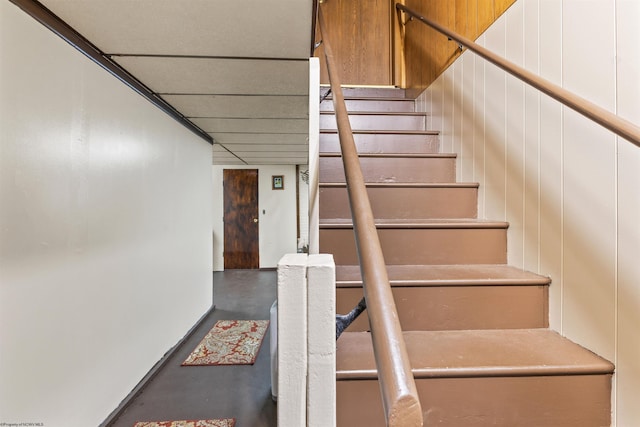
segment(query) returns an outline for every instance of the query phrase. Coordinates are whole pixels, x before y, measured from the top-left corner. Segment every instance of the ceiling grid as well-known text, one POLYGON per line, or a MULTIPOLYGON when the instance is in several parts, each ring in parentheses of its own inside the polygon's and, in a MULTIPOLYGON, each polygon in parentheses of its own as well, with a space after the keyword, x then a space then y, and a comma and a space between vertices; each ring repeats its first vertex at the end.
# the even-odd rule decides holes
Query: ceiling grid
POLYGON ((213 138, 213 164, 229 165, 240 164, 304 164, 308 163, 309 67, 313 0, 274 0, 266 3, 253 0, 235 0, 231 2, 204 0, 177 1, 173 0, 41 0, 42 4, 184 116, 213 138))

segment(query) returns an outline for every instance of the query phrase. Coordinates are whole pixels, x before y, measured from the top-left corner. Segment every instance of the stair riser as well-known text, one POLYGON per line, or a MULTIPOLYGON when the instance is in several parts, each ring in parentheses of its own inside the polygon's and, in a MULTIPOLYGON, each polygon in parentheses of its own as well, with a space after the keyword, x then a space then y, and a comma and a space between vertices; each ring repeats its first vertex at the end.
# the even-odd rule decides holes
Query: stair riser
MULTIPOLYGON (((543 427, 591 427, 608 426, 611 422, 611 375, 571 375, 565 376, 450 378, 417 379, 416 384, 422 407, 425 426, 457 427, 483 427, 488 425, 506 427, 520 426, 543 427)), ((337 427, 385 427, 383 412, 380 396, 380 388, 377 381, 354 380, 337 382, 337 427)))
MULTIPOLYGON (((380 112, 415 112, 415 101, 411 100, 399 100, 359 99, 346 99, 345 101, 346 107, 348 112, 369 112, 373 111, 380 112)), ((325 99, 320 105, 320 111, 327 112, 334 112, 334 107, 332 99, 325 99)))
MULTIPOLYGON (((548 286, 454 286, 402 287, 394 286, 392 290, 402 330, 452 330, 544 328, 548 327, 548 286)), ((363 293, 361 288, 336 288, 336 311, 341 314, 349 313, 362 297, 363 293)), ((369 330, 369 320, 366 311, 346 330, 352 332, 369 330)))
MULTIPOLYGON (((402 134, 361 134, 355 133, 354 139, 358 153, 438 153, 440 149, 439 139, 438 135, 402 134)), ((338 133, 320 133, 320 152, 337 153, 341 152, 338 133)))
MULTIPOLYGON (((442 218, 475 218, 477 214, 477 188, 465 187, 405 188, 387 188, 373 187, 367 189, 374 216, 378 219, 419 219, 442 218)), ((352 218, 349 206, 347 189, 343 187, 320 187, 319 198, 319 212, 320 218, 352 218)))
MULTIPOLYGON (((361 157, 360 162, 365 182, 373 183, 450 183, 455 181, 456 164, 455 158, 447 157, 421 158, 397 158, 361 157)), ((320 182, 345 183, 343 162, 341 157, 320 157, 320 182)))
MULTIPOLYGON (((506 245, 506 229, 483 228, 479 229, 377 229, 384 256, 387 264, 415 265, 460 264, 502 264, 506 263, 507 250, 506 245)), ((320 228, 320 253, 333 253, 336 264, 349 265, 358 265, 353 229, 336 229, 320 228)))
MULTIPOLYGON (((349 116, 349 120, 352 130, 409 130, 422 131, 427 130, 425 126, 426 122, 424 115, 392 115, 358 114, 349 116)), ((320 129, 337 129, 335 114, 320 114, 320 129)))

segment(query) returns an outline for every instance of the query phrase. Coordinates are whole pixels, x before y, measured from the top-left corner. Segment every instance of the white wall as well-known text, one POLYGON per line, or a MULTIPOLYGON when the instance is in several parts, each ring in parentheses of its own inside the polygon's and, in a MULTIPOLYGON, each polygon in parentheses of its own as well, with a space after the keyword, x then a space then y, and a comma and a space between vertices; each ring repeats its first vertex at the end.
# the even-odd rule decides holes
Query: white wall
POLYGON ((296 185, 296 165, 285 165, 231 166, 213 165, 213 194, 220 195, 219 197, 214 197, 213 210, 213 271, 224 271, 223 251, 224 247, 224 235, 223 220, 224 216, 223 203, 223 169, 257 169, 259 182, 258 187, 260 268, 276 268, 279 260, 284 254, 297 252, 296 185), (284 175, 285 190, 272 190, 272 175, 284 175))
POLYGON ((319 206, 318 202, 319 196, 319 119, 320 117, 318 100, 320 96, 320 71, 319 58, 310 58, 309 64, 310 68, 309 79, 309 176, 308 195, 309 241, 309 254, 318 254, 319 250, 319 206))
POLYGON ((299 250, 306 246, 308 251, 309 241, 309 215, 310 217, 309 208, 310 191, 308 182, 309 172, 309 165, 300 165, 299 168, 298 183, 299 187, 298 200, 298 209, 300 226, 298 242, 297 246, 299 250), (306 171, 307 181, 303 180, 302 173, 306 171))
POLYGON ((167 116, 10 3, 0 1, 0 338, 0 422, 42 423, 48 427, 84 427, 99 425, 154 365, 179 340, 210 307, 212 300, 211 246, 211 146, 167 116))
MULTIPOLYGON (((466 51, 418 100, 419 109, 433 112, 431 124, 441 130, 445 150, 460 153, 458 176, 460 180, 481 182, 479 212, 484 218, 509 220, 509 263, 552 277, 550 312, 551 327, 614 362, 616 367, 613 401, 614 421, 621 427, 640 425, 640 335, 637 331, 640 318, 640 149, 592 123, 466 51)), ((640 2, 632 0, 518 0, 477 42, 516 63, 640 125, 640 2)))

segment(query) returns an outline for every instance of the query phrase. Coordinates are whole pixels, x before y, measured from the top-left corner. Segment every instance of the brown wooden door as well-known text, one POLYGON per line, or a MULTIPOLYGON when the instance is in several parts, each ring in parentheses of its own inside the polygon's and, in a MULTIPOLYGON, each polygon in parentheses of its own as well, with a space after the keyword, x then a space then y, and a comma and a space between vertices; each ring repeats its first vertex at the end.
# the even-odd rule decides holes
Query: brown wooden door
MULTIPOLYGON (((368 85, 392 85, 391 12, 391 2, 387 0, 326 0, 321 6, 327 31, 327 37, 330 42, 340 75, 341 84, 368 85)), ((316 50, 315 55, 320 57, 321 69, 321 83, 326 84, 328 80, 322 46, 316 50)))
POLYGON ((224 269, 254 269, 259 268, 258 180, 258 170, 238 169, 225 169, 223 173, 224 213, 224 269))

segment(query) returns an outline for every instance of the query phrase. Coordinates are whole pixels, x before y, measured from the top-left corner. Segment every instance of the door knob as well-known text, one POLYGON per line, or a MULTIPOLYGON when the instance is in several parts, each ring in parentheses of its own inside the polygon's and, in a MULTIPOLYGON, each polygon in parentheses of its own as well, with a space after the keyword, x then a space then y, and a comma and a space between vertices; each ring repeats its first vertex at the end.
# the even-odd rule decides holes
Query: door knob
POLYGON ((257 223, 258 221, 257 217, 256 219, 255 217, 253 220, 254 223, 257 223))

